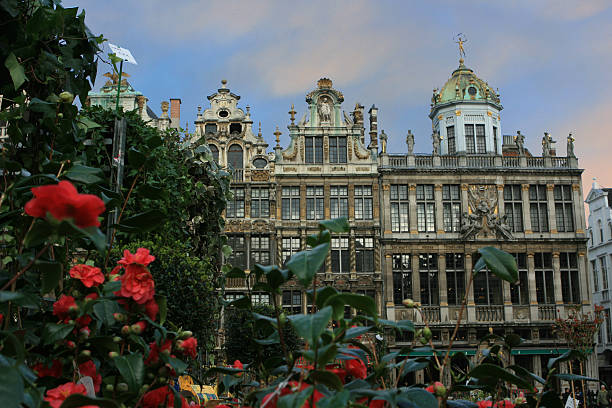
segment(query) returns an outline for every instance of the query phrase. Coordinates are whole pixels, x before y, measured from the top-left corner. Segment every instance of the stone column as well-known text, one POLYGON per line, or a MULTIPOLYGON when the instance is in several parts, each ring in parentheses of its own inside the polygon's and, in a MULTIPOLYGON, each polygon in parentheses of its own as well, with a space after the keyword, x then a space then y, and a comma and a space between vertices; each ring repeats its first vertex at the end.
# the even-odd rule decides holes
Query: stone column
POLYGON ((503 197, 504 188, 504 184, 498 184, 496 185, 497 189, 497 193, 498 209, 498 216, 500 217, 504 215, 505 215, 504 196, 503 197))
POLYGON ((245 219, 247 219, 251 217, 251 184, 246 184, 244 190, 244 194, 245 194, 244 198, 245 204, 245 219))
POLYGON ((447 287, 446 266, 446 258, 445 254, 438 254, 438 274, 439 284, 440 304, 441 322, 448 321, 449 317, 448 304, 448 291, 447 287))
POLYGON ((578 272, 580 288, 580 295, 582 300, 581 304, 587 306, 591 304, 590 299, 590 295, 591 291, 589 283, 588 273, 587 260, 584 252, 579 252, 577 259, 578 272))
MULTIPOLYGON (((420 285, 419 262, 419 254, 411 254, 412 279, 412 284, 413 288, 412 292, 412 297, 415 302, 419 303, 421 302, 420 293, 420 285)), ((419 313, 415 313, 415 322, 422 322, 422 318, 421 318, 419 313)))
POLYGON ((529 252, 527 255, 528 281, 529 300, 530 312, 530 318, 531 322, 539 320, 537 295, 536 286, 535 267, 534 256, 534 252, 529 252))
POLYGON ((282 254, 282 236, 280 231, 279 230, 276 234, 276 261, 277 259, 276 264, 282 267, 283 263, 282 254))
POLYGON ((443 214, 442 189, 442 184, 436 184, 434 187, 435 209, 436 210, 435 215, 436 229, 438 234, 444 234, 443 214))
POLYGON ((418 234, 417 224, 417 220, 416 197, 416 184, 409 184, 409 216, 410 234, 418 234))
MULTIPOLYGON (((389 210, 389 199, 387 196, 387 200, 385 203, 385 198, 380 196, 380 192, 378 183, 377 182, 372 185, 373 216, 373 222, 383 220, 382 225, 385 225, 386 218, 390 218, 388 214, 389 210), (382 201, 386 205, 383 209, 382 214, 381 211, 380 204, 382 201)), ((387 185, 386 195, 389 195, 389 185, 387 185)))
POLYGON ((349 184, 348 187, 348 216, 349 222, 353 222, 355 217, 354 194, 354 184, 349 184))
POLYGON ((502 294, 503 298, 504 310, 505 321, 514 321, 513 314, 513 305, 511 300, 511 296, 510 283, 502 279, 502 294))
POLYGON ((356 250, 355 233, 354 229, 351 229, 349 233, 349 264, 350 262, 349 268, 351 276, 351 279, 356 279, 356 250))
POLYGON ((468 184, 461 184, 461 207, 462 217, 464 213, 469 213, 469 209, 468 190, 468 184))
POLYGON ((556 216, 554 196, 554 184, 546 184, 547 192, 547 201, 548 217, 549 229, 550 233, 555 234, 557 233, 556 216))
POLYGON ((330 196, 330 185, 326 183, 325 182, 324 189, 324 211, 325 219, 330 219, 331 217, 330 196))
POLYGON ((468 288, 469 280, 469 276, 473 268, 472 261, 472 255, 466 252, 465 257, 465 283, 467 291, 467 322, 476 322, 476 315, 475 306, 473 285, 468 288))
POLYGON ((573 209, 575 221, 575 230, 577 234, 584 234, 585 224, 585 214, 583 204, 583 202, 580 185, 579 183, 572 184, 573 200, 573 209))
POLYGON ((394 289, 393 284, 392 261, 392 255, 386 252, 384 258, 383 270, 384 278, 383 278, 385 283, 384 290, 386 302, 385 306, 387 314, 387 319, 391 320, 395 320, 395 307, 393 297, 393 293, 394 289))
POLYGON ((560 252, 554 252, 552 260, 553 262, 553 268, 554 290, 554 297, 557 308, 561 310, 561 313, 564 317, 564 310, 562 307, 564 303, 563 301, 562 292, 561 278, 560 269, 560 252))
POLYGON ((306 185, 303 180, 300 185, 300 221, 305 221, 306 219, 306 185))
MULTIPOLYGON (((383 236, 392 233, 391 227, 390 202, 390 184, 383 184, 381 192, 381 201, 382 205, 381 212, 381 221, 383 233, 383 236)), ((378 210, 374 200, 373 205, 373 209, 375 213, 378 210)))
POLYGON ((246 232, 244 235, 245 243, 245 271, 247 274, 251 272, 250 271, 252 267, 252 265, 250 265, 251 261, 250 251, 251 249, 251 244, 250 240, 251 236, 250 232, 246 232))
POLYGON ((524 230, 525 234, 532 234, 532 230, 530 214, 529 190, 529 184, 522 184, 521 186, 522 192, 522 196, 523 218, 524 230))
POLYGON ((280 188, 276 188, 276 219, 281 221, 282 217, 282 187, 280 188))

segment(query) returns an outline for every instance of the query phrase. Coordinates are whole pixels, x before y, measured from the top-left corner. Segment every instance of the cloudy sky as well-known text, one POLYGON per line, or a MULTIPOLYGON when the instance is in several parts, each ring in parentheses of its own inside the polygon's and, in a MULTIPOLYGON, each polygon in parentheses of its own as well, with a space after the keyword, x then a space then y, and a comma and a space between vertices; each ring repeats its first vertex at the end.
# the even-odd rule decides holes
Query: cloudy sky
MULTIPOLYGON (((206 96, 220 88, 220 79, 227 79, 229 89, 241 96, 241 106, 250 105, 253 121, 261 121, 265 139, 273 146, 273 131, 277 125, 284 132, 280 143, 287 145, 288 110, 293 102, 300 118, 306 107, 304 98, 320 77, 329 77, 345 96, 344 108, 348 113, 358 101, 368 109, 374 103, 379 109, 379 127, 389 135, 389 152, 405 152, 405 134, 410 128, 416 136, 416 152, 431 152, 431 123, 427 116, 433 87, 442 87, 458 64, 458 51, 452 37, 459 32, 466 34, 466 65, 500 92, 503 106, 501 126, 503 134, 515 134, 517 129, 527 136, 527 146, 537 155, 541 154, 540 140, 544 131, 549 131, 557 142, 558 155, 565 155, 566 135, 572 131, 576 138, 576 153, 584 170, 583 182, 586 196, 594 176, 603 186, 612 186, 612 132, 606 118, 612 114, 612 2, 608 0, 524 0, 504 1, 476 0, 403 1, 320 0, 298 1, 254 0, 177 0, 170 2, 163 0, 69 0, 63 6, 78 6, 86 10, 86 21, 93 32, 103 34, 110 42, 131 50, 139 65, 126 67, 131 84, 148 97, 150 106, 159 114, 161 101, 176 97, 182 99, 181 123, 192 128, 198 106, 208 107, 206 96)), ((100 79, 96 83, 97 90, 104 81, 100 79)), ((100 66, 100 75, 109 70, 100 66)))

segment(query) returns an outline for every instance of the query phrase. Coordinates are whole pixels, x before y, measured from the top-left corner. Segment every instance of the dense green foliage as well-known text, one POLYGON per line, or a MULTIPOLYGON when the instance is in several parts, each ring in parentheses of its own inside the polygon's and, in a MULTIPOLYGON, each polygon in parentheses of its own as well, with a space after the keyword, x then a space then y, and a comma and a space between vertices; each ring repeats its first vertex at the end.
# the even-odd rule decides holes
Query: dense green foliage
MULTIPOLYGON (((244 364, 257 365, 262 366, 269 359, 282 354, 282 350, 279 344, 264 345, 257 342, 266 339, 272 332, 271 328, 260 324, 260 320, 255 319, 249 311, 232 307, 225 309, 224 322, 224 328, 225 340, 224 349, 228 363, 232 363, 236 360, 240 360, 244 364)), ((290 325, 283 328, 283 334, 287 347, 290 352, 294 352, 298 350, 300 345, 300 339, 290 325)), ((253 305, 253 312, 257 313, 264 316, 275 317, 275 311, 273 307, 268 305, 253 305)))

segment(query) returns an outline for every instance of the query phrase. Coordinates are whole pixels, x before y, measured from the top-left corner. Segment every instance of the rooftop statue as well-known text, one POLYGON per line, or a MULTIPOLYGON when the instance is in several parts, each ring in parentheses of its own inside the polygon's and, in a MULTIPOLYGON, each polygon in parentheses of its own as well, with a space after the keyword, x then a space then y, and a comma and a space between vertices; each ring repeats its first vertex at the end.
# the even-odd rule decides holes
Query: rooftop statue
POLYGON ((524 145, 525 139, 524 135, 522 135, 520 131, 517 130, 517 134, 514 138, 514 140, 518 150, 520 156, 523 156, 525 153, 524 145))
POLYGON ((408 155, 412 155, 414 150, 414 136, 411 131, 412 130, 408 130, 408 133, 406 137, 407 151, 408 155))
POLYGON ((439 155, 440 146, 441 140, 439 133, 436 131, 435 130, 433 134, 432 134, 433 154, 435 156, 439 155))
POLYGON ((386 154, 387 152, 387 143, 388 137, 384 131, 383 129, 380 136, 381 142, 381 153, 386 154))
POLYGON ((571 157, 574 158, 576 157, 574 151, 574 142, 575 140, 571 133, 570 132, 567 138, 567 154, 566 152, 567 157, 571 157))

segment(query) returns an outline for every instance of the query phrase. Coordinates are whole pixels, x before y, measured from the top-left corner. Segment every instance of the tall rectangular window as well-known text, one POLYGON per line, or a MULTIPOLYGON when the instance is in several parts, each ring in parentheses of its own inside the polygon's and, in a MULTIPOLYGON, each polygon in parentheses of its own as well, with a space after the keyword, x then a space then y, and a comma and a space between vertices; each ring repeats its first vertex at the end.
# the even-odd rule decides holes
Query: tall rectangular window
POLYGON ((485 129, 485 125, 483 124, 477 124, 476 127, 476 145, 477 153, 482 153, 482 154, 486 153, 486 148, 485 129))
POLYGON ((338 238, 332 238, 331 247, 331 262, 332 272, 341 273, 346 273, 350 272, 350 261, 349 252, 348 237, 340 237, 338 238))
POLYGON ((442 185, 443 214, 444 230, 446 232, 459 232, 461 224, 461 206, 459 185, 442 185))
POLYGON ((320 220, 324 219, 324 186, 307 186, 306 191, 306 218, 309 220, 320 220))
POLYGON ((251 268, 256 264, 260 264, 266 266, 270 264, 270 240, 269 236, 252 235, 251 238, 250 252, 251 256, 251 268))
POLYGON ((511 300, 513 304, 528 305, 529 303, 528 278, 528 274, 526 258, 526 253, 513 253, 517 263, 519 275, 519 280, 516 284, 511 284, 510 288, 511 294, 511 300))
POLYGON ((563 301, 566 304, 579 304, 581 299, 580 297, 578 269, 577 264, 577 254, 568 252, 560 252, 560 264, 561 282, 563 301))
MULTIPOLYGON (((476 274, 474 281, 474 300, 477 305, 502 305, 503 303, 502 284, 501 279, 496 276, 487 269, 483 269, 476 274)), ((480 256, 477 252, 472 256, 475 266, 480 256)))
POLYGON ((401 305, 403 300, 413 297, 412 284, 411 254, 392 254, 393 290, 394 303, 397 305, 401 305))
POLYGON ((355 240, 356 249, 355 247, 356 255, 356 272, 374 272, 374 239, 371 237, 357 237, 355 240))
POLYGON ((300 186, 283 186, 282 189, 282 220, 300 220, 300 186))
POLYGON ((504 185, 504 207, 505 215, 507 218, 508 224, 513 232, 523 232, 523 215, 522 204, 521 185, 504 185))
POLYGON ((348 217, 348 186, 330 186, 330 198, 331 218, 348 217))
POLYGON ((233 197, 232 199, 228 200, 227 204, 226 217, 229 218, 243 218, 245 215, 245 191, 243 187, 232 187, 231 190, 233 197))
POLYGON ((244 236, 234 235, 229 235, 227 238, 227 243, 232 249, 232 254, 228 257, 227 262, 236 267, 243 269, 247 269, 246 256, 246 249, 245 240, 244 236))
POLYGON ((419 232, 435 232, 435 212, 434 189, 434 185, 417 185, 416 188, 417 210, 417 226, 419 232))
POLYGON ((266 187, 251 187, 251 218, 269 218, 269 189, 266 187))
POLYGON ((466 153, 476 153, 475 140, 475 134, 474 125, 468 124, 466 124, 464 128, 465 130, 466 153))
POLYGON ((291 315, 296 314, 302 314, 302 294, 300 290, 284 290, 282 293, 282 303, 283 309, 286 313, 291 315))
POLYGON ((392 232, 409 232, 409 210, 408 189, 408 185, 391 185, 390 188, 391 221, 392 232))
POLYGON ((455 126, 447 126, 446 129, 447 133, 448 147, 448 154, 455 154, 456 152, 455 130, 455 126))
POLYGON ((599 258, 600 267, 601 271, 602 279, 602 290, 607 290, 608 288, 608 282, 607 263, 605 255, 604 257, 599 258))
POLYGON ((461 305, 465 294, 465 280, 464 257, 464 253, 447 253, 445 257, 446 259, 446 274, 448 294, 448 305, 461 305))
POLYGON ((354 189, 354 196, 355 220, 371 220, 373 217, 372 186, 360 186, 356 185, 354 189))
POLYGON ((536 280, 536 292, 537 302, 540 304, 555 304, 554 291, 554 281, 552 265, 552 253, 535 253, 534 256, 535 274, 536 280))
POLYGON ((305 136, 305 163, 323 163, 323 137, 317 136, 305 136))
MULTIPOLYGON (((572 191, 570 185, 555 185, 553 192, 555 203, 555 208, 557 228, 558 232, 570 232, 574 231, 574 217, 573 212, 572 191)), ((602 240, 603 242, 603 235, 602 240)))
POLYGON ((347 144, 346 137, 342 136, 329 136, 329 163, 347 163, 347 144))
POLYGON ((494 147, 494 151, 496 155, 499 154, 498 147, 498 134, 497 127, 493 126, 493 137, 494 147))
POLYGON ((548 219, 547 198, 545 185, 530 185, 529 190, 530 208, 531 226, 533 232, 549 232, 548 219))
POLYGON ((300 251, 300 237, 283 237, 282 241, 281 249, 282 251, 281 255, 283 266, 291 256, 296 253, 300 251))
POLYGON ((427 253, 423 254, 419 254, 420 293, 421 299, 421 304, 426 305, 439 306, 438 271, 438 254, 432 253, 427 253))
POLYGON ((596 293, 600 290, 599 287, 598 271, 597 266, 597 262, 596 260, 592 260, 591 262, 590 260, 591 269, 593 280, 593 288, 596 293))

